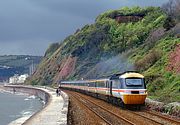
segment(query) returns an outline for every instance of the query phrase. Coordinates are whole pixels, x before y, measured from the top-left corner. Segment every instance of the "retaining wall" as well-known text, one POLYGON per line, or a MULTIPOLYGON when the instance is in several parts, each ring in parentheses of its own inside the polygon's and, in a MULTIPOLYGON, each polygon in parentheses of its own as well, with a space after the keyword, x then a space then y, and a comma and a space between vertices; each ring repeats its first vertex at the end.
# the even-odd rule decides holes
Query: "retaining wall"
POLYGON ((12 85, 5 85, 4 88, 7 92, 8 91, 15 93, 18 92, 19 93, 23 93, 31 95, 34 95, 40 98, 46 103, 48 102, 50 98, 50 94, 40 89, 34 87, 26 86, 12 85))

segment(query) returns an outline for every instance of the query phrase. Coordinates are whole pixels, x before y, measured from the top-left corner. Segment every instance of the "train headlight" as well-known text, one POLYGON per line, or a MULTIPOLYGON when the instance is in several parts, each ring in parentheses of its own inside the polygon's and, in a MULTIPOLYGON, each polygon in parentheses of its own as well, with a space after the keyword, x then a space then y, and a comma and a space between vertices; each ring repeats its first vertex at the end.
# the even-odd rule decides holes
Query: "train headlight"
POLYGON ((145 90, 145 94, 147 94, 147 90, 145 90))

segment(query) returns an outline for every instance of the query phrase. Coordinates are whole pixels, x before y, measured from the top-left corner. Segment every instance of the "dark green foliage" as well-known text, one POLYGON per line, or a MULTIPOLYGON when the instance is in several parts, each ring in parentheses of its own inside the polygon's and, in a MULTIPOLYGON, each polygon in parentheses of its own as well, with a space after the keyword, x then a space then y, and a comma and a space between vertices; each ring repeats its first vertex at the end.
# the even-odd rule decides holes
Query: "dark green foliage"
POLYGON ((160 90, 162 90, 165 82, 164 78, 161 77, 163 76, 161 76, 157 77, 157 78, 153 80, 153 82, 149 84, 148 89, 151 93, 149 94, 154 93, 155 93, 159 91, 160 90))
POLYGON ((111 38, 108 37, 108 33, 109 27, 108 25, 104 25, 100 26, 98 24, 94 26, 97 27, 87 35, 84 39, 86 42, 82 45, 84 46, 78 46, 72 53, 73 56, 83 56, 84 54, 87 55, 91 53, 91 51, 94 53, 95 53, 95 51, 101 52, 100 51, 100 45, 104 43, 103 42, 109 41, 107 40, 111 38), (94 50, 93 52, 92 50, 93 48, 94 50))
POLYGON ((166 19, 164 24, 163 27, 167 30, 169 30, 175 26, 175 20, 172 19, 172 17, 167 17, 167 19, 166 19))
POLYGON ((153 50, 150 52, 145 56, 143 58, 139 60, 139 59, 135 61, 135 69, 139 71, 145 71, 146 70, 153 65, 160 59, 162 55, 160 51, 158 50, 153 50))
POLYGON ((39 82, 37 80, 33 80, 32 82, 31 80, 31 85, 35 86, 33 85, 39 85, 39 82))
POLYGON ((46 51, 45 54, 46 57, 51 56, 60 46, 60 44, 58 43, 54 43, 50 44, 50 45, 46 51))
POLYGON ((144 9, 138 7, 130 8, 126 8, 123 8, 120 10, 112 12, 108 12, 100 16, 97 20, 102 22, 105 20, 107 21, 105 22, 111 25, 109 32, 110 36, 112 36, 112 41, 110 42, 106 42, 105 46, 104 44, 104 49, 105 51, 109 51, 113 50, 113 53, 120 53, 127 50, 128 49, 136 47, 142 44, 143 44, 143 42, 147 37, 150 31, 154 28, 159 27, 163 25, 166 18, 166 15, 159 9, 161 8, 155 8, 151 7, 144 9), (123 23, 117 24, 119 23, 115 22, 108 18, 113 12, 113 15, 123 15, 121 14, 128 15, 132 15, 130 16, 137 15, 143 15, 143 19, 135 23, 123 23), (109 21, 106 20, 108 19, 109 21))

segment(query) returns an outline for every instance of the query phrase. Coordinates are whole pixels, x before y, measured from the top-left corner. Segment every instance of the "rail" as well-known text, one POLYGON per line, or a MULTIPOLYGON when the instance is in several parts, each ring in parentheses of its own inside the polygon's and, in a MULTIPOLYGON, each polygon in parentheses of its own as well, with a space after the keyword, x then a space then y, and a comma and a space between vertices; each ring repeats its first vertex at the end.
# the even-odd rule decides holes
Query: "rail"
POLYGON ((113 116, 116 117, 117 121, 116 119, 116 122, 118 121, 122 122, 122 121, 126 123, 126 124, 135 125, 136 125, 136 124, 123 117, 116 114, 106 109, 100 105, 97 104, 90 100, 86 98, 85 98, 78 93, 77 92, 75 97, 73 94, 72 95, 70 91, 66 91, 66 92, 71 94, 71 96, 72 96, 78 100, 81 101, 82 104, 86 106, 89 110, 93 112, 104 121, 108 124, 110 125, 114 125, 114 122, 115 120, 111 120, 107 119, 107 114, 108 112, 109 114, 108 116, 111 117, 113 116), (98 111, 99 108, 105 112, 106 112, 106 115, 106 116, 103 116, 105 113, 103 114, 99 112, 98 111), (76 97, 77 96, 79 97, 76 97))

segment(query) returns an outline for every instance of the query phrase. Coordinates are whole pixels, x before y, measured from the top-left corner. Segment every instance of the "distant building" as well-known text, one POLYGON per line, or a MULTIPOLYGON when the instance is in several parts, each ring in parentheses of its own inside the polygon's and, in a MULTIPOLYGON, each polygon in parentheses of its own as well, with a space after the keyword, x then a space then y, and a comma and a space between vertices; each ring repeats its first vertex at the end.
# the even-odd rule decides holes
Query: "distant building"
POLYGON ((16 74, 14 76, 9 78, 9 83, 13 84, 20 83, 24 83, 24 82, 29 75, 28 74, 24 74, 19 76, 20 75, 16 74))
POLYGON ((17 83, 18 79, 18 74, 13 75, 15 76, 9 78, 9 83, 10 83, 12 84, 17 83))
POLYGON ((20 75, 18 78, 18 83, 24 83, 24 82, 29 75, 27 74, 22 74, 24 75, 20 75))

